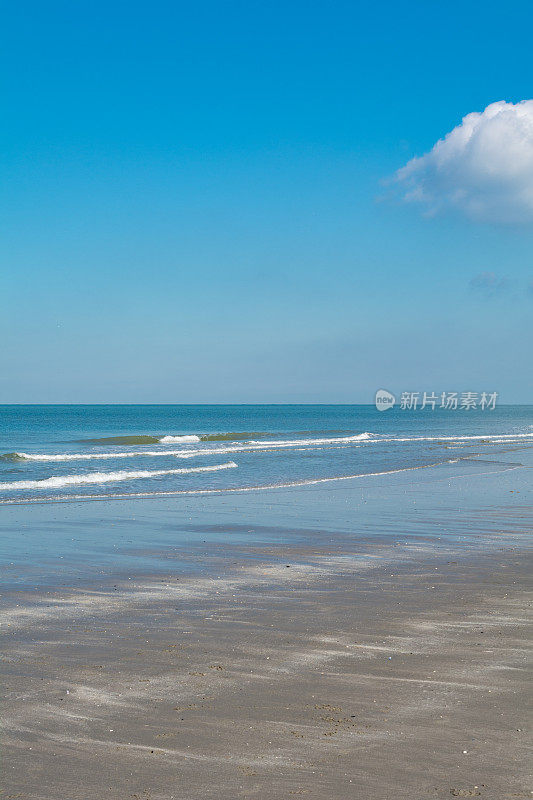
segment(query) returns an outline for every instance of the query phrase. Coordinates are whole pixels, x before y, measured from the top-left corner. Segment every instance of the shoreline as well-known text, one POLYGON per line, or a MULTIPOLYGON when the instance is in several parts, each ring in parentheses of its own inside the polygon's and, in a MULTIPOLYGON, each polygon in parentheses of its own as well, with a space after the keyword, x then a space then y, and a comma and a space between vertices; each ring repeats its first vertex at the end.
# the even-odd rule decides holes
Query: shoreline
POLYGON ((226 560, 246 562, 252 553, 261 558, 261 546, 268 557, 268 546, 314 545, 327 543, 328 553, 345 549, 348 554, 365 542, 393 540, 462 541, 465 546, 488 546, 521 524, 523 505, 531 501, 533 454, 532 447, 520 449, 521 462, 499 459, 487 473, 485 461, 464 461, 460 471, 450 464, 382 475, 368 480, 353 479, 265 491, 221 492, 200 496, 177 496, 92 502, 74 501, 0 506, 0 557, 4 572, 3 599, 22 591, 44 591, 70 585, 92 587, 159 572, 195 573, 222 569, 226 560), (468 524, 468 511, 482 516, 482 528, 468 524), (503 509, 508 519, 502 531, 497 523, 503 509))
MULTIPOLYGON (((267 491, 278 491, 333 483, 391 476, 404 473, 445 468, 459 464, 466 469, 470 466, 485 465, 492 465, 500 467, 487 473, 477 472, 478 476, 487 475, 515 470, 524 467, 523 462, 512 462, 499 458, 488 458, 489 453, 479 453, 474 455, 460 456, 426 464, 421 464, 373 472, 365 472, 354 474, 316 477, 286 482, 244 486, 144 492, 131 492, 120 494, 65 495, 6 499, 0 500, 0 507, 5 506, 46 505, 50 504, 77 503, 106 500, 113 501, 122 500, 157 499, 202 496, 219 496, 267 491)), ((499 455, 505 456, 507 452, 530 451, 532 446, 524 444, 501 451, 499 455)), ((459 479, 469 476, 468 471, 457 475, 449 476, 445 479, 459 479)), ((224 468, 228 465, 218 465, 218 469, 224 468)))
POLYGON ((245 497, 157 504, 59 505, 6 511, 4 524, 30 536, 21 547, 21 558, 54 532, 55 542, 49 583, 33 585, 29 570, 4 593, 4 797, 37 800, 90 800, 94 798, 160 800, 308 798, 314 800, 476 797, 494 800, 531 797, 527 771, 526 717, 531 546, 530 465, 483 477, 472 473, 458 484, 444 471, 429 471, 416 483, 401 475, 377 479, 372 486, 313 487, 245 497), (89 559, 78 576, 73 569, 82 552, 89 559))

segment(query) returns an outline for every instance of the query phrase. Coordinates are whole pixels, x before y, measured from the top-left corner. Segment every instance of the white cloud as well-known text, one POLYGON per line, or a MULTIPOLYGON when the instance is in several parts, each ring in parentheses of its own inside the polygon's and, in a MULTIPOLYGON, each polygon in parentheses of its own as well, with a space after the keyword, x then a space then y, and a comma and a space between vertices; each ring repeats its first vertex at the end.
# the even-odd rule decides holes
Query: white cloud
POLYGON ((482 112, 473 112, 464 117, 461 123, 435 144, 431 151, 420 157, 412 159, 396 173, 396 182, 400 186, 404 201, 419 203, 431 214, 452 210, 458 211, 473 219, 481 221, 512 223, 533 223, 533 100, 525 100, 516 104, 501 101, 491 104, 482 112))

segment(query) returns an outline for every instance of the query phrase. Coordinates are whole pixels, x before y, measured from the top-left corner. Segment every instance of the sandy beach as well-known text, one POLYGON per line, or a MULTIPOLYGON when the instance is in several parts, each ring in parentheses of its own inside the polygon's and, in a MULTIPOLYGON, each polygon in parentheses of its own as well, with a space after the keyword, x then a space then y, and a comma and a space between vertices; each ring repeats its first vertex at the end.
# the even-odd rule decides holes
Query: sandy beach
POLYGON ((3 108, 0 357, 0 633, 1 645, 0 800, 533 800, 531 713, 533 618, 533 98, 531 93, 533 2, 263 2, 38 2, 6 3, 2 15, 3 108))
MULTIPOLYGON (((283 543, 276 542, 276 526, 256 531, 257 545, 227 543, 247 526, 239 512, 257 517, 261 510, 234 504, 220 523, 229 541, 210 546, 207 571, 189 574, 169 557, 168 572, 107 579, 87 585, 8 592, 4 614, 8 642, 4 646, 4 797, 9 798, 141 798, 148 799, 245 798, 426 798, 477 797, 497 800, 531 797, 527 758, 527 705, 531 508, 523 503, 517 473, 498 473, 492 480, 492 507, 466 513, 451 507, 460 495, 456 486, 437 471, 418 487, 397 478, 397 525, 405 534, 338 536, 309 531, 291 546, 291 526, 283 531, 283 543), (471 532, 468 537, 429 536, 434 530, 471 532)), ((382 484, 356 502, 382 504, 382 484)), ((339 505, 360 490, 346 486, 334 498, 339 505)), ((266 500, 282 518, 285 494, 266 500)), ((292 496, 292 503, 305 503, 310 491, 292 496)), ((472 492, 476 484, 469 478, 463 492, 472 492)), ((190 559, 201 558, 190 544, 190 559)))

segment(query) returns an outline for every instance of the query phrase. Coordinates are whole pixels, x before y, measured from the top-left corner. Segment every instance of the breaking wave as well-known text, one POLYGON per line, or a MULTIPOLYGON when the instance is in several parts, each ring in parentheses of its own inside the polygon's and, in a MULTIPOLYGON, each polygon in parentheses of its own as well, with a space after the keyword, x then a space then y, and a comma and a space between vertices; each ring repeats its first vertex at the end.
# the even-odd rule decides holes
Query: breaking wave
POLYGON ((184 435, 178 436, 170 435, 166 435, 159 439, 159 442, 163 444, 170 443, 179 443, 183 444, 196 443, 201 441, 200 437, 196 435, 184 435))
MULTIPOLYGON (((372 435, 368 433, 362 433, 350 437, 314 439, 284 440, 264 442, 251 440, 247 444, 216 448, 205 448, 193 450, 169 450, 122 451, 107 453, 88 453, 34 454, 21 452, 7 453, 0 456, 0 460, 17 461, 33 461, 54 462, 84 460, 95 460, 125 458, 132 458, 141 456, 156 457, 175 456, 181 458, 188 458, 203 455, 224 454, 234 452, 256 451, 329 444, 348 444, 369 439, 372 435)), ((183 439, 190 438, 199 441, 198 437, 164 437, 166 442, 177 440, 184 444, 183 439)))
MULTIPOLYGON (((121 451, 98 453, 71 453, 51 454, 12 452, 0 455, 0 460, 15 462, 31 461, 50 462, 62 462, 88 460, 104 460, 124 458, 149 457, 165 457, 172 456, 183 459, 207 455, 219 455, 233 453, 263 451, 282 449, 316 447, 331 445, 347 445, 361 443, 374 444, 424 442, 435 442, 446 443, 450 442, 465 443, 470 441, 481 443, 504 444, 533 438, 533 433, 472 435, 402 437, 375 434, 367 432, 345 437, 316 438, 262 441, 250 439, 246 443, 210 448, 206 447, 195 449, 173 449, 121 451)), ((155 440, 159 443, 177 442, 183 444, 193 444, 205 440, 192 436, 168 436, 155 440)), ((223 443, 227 439, 208 440, 223 443)), ((129 437, 138 439, 141 437, 129 437)))
POLYGON ((16 481, 7 483, 0 483, 0 490, 53 489, 72 485, 95 484, 156 477, 164 475, 173 475, 194 473, 211 472, 238 467, 235 462, 231 461, 226 463, 217 465, 192 468, 183 468, 167 470, 157 470, 119 471, 104 473, 97 472, 85 474, 77 474, 65 476, 57 476, 39 480, 16 481))
MULTIPOLYGON (((149 435, 132 435, 92 438, 75 440, 80 443, 99 445, 138 445, 161 444, 180 443, 185 444, 203 442, 218 442, 248 440, 270 438, 283 435, 280 433, 276 433, 260 431, 246 431, 242 432, 221 432, 198 434, 187 434, 177 435, 169 434, 161 436, 149 435)), ((347 431, 336 431, 317 431, 317 433, 332 434, 347 433, 347 431)), ((305 435, 311 431, 297 431, 295 435, 305 435)))
MULTIPOLYGON (((446 461, 382 471, 318 478, 313 478, 294 481, 219 489, 211 488, 184 490, 175 490, 118 494, 71 495, 57 496, 53 498, 27 498, 23 501, 17 500, 0 500, 0 504, 42 502, 47 500, 56 501, 85 500, 85 501, 105 499, 109 500, 122 499, 181 496, 186 495, 196 495, 229 494, 302 487, 337 482, 385 476, 414 471, 428 469, 446 464, 455 464, 464 459, 447 459, 446 461)), ((495 472, 504 472, 518 469, 521 464, 501 464, 495 472)), ((220 465, 220 468, 225 468, 234 462, 227 465, 220 465)), ((448 480, 452 477, 464 477, 460 476, 448 476, 448 480)))
POLYGON ((254 431, 252 432, 240 432, 214 433, 204 434, 200 436, 200 441, 207 442, 249 440, 254 437, 259 438, 265 438, 277 435, 270 433, 258 431, 259 432, 254 431))
MULTIPOLYGON (((362 433, 346 437, 324 438, 303 439, 291 440, 275 440, 269 441, 267 445, 263 445, 268 447, 277 446, 296 446, 307 445, 328 444, 347 443, 368 440, 374 435, 367 432, 362 433)), ((250 440, 250 444, 264 444, 253 440, 250 440)))
POLYGON ((200 441, 200 437, 196 435, 173 436, 169 435, 163 437, 150 435, 129 435, 125 436, 120 436, 97 438, 76 440, 81 443, 100 445, 143 445, 163 443, 196 443, 200 441))
POLYGON ((54 462, 62 462, 84 460, 104 460, 124 458, 132 458, 140 456, 175 456, 183 458, 189 458, 205 452, 206 454, 219 453, 224 453, 225 450, 188 451, 176 450, 160 450, 158 451, 144 451, 101 453, 78 453, 48 454, 8 453, 0 456, 1 460, 18 462, 27 461, 54 462))

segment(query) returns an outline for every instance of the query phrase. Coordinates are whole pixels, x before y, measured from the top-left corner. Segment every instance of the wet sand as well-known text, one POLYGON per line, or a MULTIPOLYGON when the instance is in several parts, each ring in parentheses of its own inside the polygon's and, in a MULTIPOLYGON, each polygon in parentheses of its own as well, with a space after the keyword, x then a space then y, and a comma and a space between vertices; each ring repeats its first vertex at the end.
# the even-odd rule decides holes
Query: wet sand
POLYGON ((474 555, 462 547, 385 542, 361 545, 356 552, 330 555, 325 548, 263 548, 262 559, 229 565, 216 577, 147 576, 134 583, 14 598, 6 612, 8 647, 4 647, 4 798, 166 798, 420 798, 476 797, 501 799, 531 797, 527 773, 527 593, 531 562, 519 542, 474 555))
POLYGON ((3 796, 7 800, 123 800, 278 799, 296 796, 317 800, 477 797, 495 800, 532 797, 533 784, 528 773, 528 720, 532 515, 531 500, 532 450, 511 453, 512 463, 481 462, 475 476, 472 464, 422 472, 416 481, 404 474, 342 486, 168 503, 43 505, 5 511, 3 534, 23 537, 3 598, 3 796), (39 542, 47 543, 39 561, 39 542))

